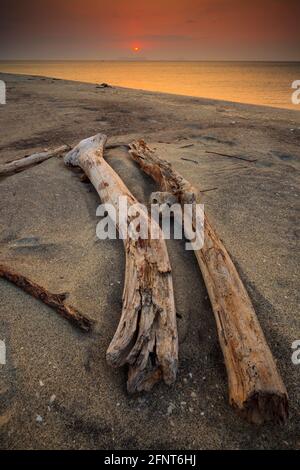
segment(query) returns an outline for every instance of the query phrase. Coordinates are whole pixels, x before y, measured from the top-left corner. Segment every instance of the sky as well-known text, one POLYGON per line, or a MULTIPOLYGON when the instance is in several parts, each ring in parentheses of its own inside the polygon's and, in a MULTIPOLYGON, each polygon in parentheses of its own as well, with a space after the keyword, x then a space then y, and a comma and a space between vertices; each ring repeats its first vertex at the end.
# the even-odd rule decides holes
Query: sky
POLYGON ((300 0, 51 0, 0 0, 0 60, 31 59, 54 59, 118 60, 122 59, 159 60, 300 60, 300 0))

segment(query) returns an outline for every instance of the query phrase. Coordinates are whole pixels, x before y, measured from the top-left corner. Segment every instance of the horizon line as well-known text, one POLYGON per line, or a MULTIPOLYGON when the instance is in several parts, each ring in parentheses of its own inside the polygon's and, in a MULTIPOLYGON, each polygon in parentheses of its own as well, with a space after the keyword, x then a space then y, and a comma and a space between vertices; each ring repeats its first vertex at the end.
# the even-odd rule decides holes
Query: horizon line
POLYGON ((76 58, 38 59, 29 58, 23 59, 16 58, 10 59, 0 58, 0 62, 209 62, 242 63, 240 62, 249 63, 258 63, 262 62, 266 63, 300 63, 300 58, 296 60, 284 59, 184 59, 180 58, 176 59, 163 59, 131 58, 100 59, 98 58, 90 59, 76 58))

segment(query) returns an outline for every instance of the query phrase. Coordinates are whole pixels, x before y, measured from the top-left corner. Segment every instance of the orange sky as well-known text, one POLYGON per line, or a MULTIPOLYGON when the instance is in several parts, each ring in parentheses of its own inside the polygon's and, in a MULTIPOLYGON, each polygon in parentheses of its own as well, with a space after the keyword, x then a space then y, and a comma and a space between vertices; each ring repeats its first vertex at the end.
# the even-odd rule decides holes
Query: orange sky
POLYGON ((137 57, 149 59, 162 59, 211 60, 215 59, 254 60, 300 60, 300 0, 112 0, 1 0, 0 19, 0 59, 43 59, 69 58, 94 59, 123 59, 137 57), (134 52, 134 46, 140 49, 134 52))

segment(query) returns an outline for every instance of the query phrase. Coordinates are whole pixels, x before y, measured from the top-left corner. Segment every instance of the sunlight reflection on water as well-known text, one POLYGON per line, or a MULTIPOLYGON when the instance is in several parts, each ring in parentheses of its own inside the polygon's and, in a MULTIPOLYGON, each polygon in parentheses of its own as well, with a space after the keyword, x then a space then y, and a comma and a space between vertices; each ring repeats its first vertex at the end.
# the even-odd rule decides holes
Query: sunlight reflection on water
POLYGON ((118 86, 201 97, 216 99, 300 110, 300 106, 292 103, 292 84, 295 80, 300 79, 300 63, 248 63, 200 62, 142 62, 138 61, 126 62, 111 61, 85 62, 63 62, 0 62, 0 71, 6 72, 48 76, 65 79, 96 83, 106 82, 118 86))

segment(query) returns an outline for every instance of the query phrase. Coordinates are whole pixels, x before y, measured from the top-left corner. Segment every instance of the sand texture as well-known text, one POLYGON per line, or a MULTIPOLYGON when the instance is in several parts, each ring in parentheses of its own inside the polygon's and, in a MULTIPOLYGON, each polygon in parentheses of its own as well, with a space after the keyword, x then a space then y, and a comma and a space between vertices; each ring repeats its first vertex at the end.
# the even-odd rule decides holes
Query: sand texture
MULTIPOLYGON (((61 158, 53 158, 17 174, 0 178, 0 261, 21 272, 53 292, 69 292, 68 302, 95 320, 96 328, 93 334, 83 334, 52 310, 6 281, 0 279, 0 339, 6 341, 7 365, 0 365, 0 447, 4 449, 203 449, 300 448, 300 367, 291 363, 292 342, 300 338, 299 297, 299 213, 300 112, 117 88, 98 88, 94 85, 34 77, 0 74, 7 84, 7 104, 0 107, 0 164, 36 152, 66 144, 74 145, 84 138, 102 131, 109 136, 108 144, 130 142, 134 137, 143 138, 188 179, 202 190, 205 207, 234 261, 250 295, 290 396, 290 419, 284 427, 269 425, 255 427, 238 418, 228 403, 226 372, 216 333, 214 318, 195 256, 184 249, 184 242, 170 240, 168 246, 173 273, 179 337, 179 369, 177 381, 171 388, 161 383, 150 393, 129 397, 126 391, 126 369, 113 370, 106 364, 105 353, 116 329, 120 315, 125 258, 121 241, 97 240, 96 233, 98 197, 91 183, 80 182, 80 173, 66 168, 61 158), (207 152, 215 152, 257 161, 251 162, 207 152)), ((138 199, 145 203, 156 186, 130 159, 124 146, 106 151, 107 160, 138 199)))

